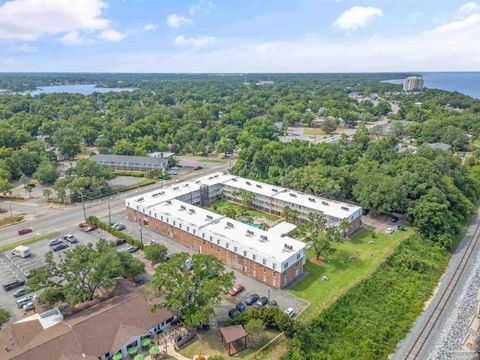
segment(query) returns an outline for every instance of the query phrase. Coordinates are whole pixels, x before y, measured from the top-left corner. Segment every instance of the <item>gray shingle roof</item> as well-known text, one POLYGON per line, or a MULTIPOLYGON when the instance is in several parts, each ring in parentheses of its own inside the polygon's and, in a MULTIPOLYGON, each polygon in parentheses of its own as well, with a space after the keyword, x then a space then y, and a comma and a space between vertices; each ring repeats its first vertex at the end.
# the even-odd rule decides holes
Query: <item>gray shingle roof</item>
POLYGON ((153 165, 164 164, 168 163, 168 159, 162 158, 155 158, 144 156, 136 156, 118 155, 102 154, 91 156, 91 157, 87 159, 97 162, 108 162, 124 164, 132 164, 153 165))

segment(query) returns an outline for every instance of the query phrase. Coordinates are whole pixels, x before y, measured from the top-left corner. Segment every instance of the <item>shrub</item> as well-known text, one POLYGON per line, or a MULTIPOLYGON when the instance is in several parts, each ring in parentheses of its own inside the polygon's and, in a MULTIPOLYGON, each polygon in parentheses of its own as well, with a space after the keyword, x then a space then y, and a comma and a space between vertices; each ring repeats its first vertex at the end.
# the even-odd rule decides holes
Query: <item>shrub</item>
POLYGON ((123 232, 112 228, 107 224, 99 220, 97 217, 93 216, 89 216, 87 219, 87 223, 91 225, 95 225, 96 227, 108 232, 116 237, 124 240, 129 244, 143 249, 143 244, 142 242, 123 232))

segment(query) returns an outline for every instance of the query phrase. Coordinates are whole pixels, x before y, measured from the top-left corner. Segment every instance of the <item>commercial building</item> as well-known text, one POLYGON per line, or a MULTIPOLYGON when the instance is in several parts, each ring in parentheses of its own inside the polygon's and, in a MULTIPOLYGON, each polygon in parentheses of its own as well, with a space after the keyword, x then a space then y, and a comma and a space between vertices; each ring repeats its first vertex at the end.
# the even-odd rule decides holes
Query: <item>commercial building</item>
POLYGON ((168 168, 168 158, 162 158, 143 156, 112 155, 108 154, 100 154, 92 156, 87 160, 93 161, 99 164, 118 170, 140 171, 157 170, 162 170, 168 168))
POLYGON ((121 284, 120 289, 116 289, 113 297, 83 310, 67 318, 56 308, 29 317, 7 326, 0 331, 0 343, 3 349, 0 353, 0 360, 104 360, 111 359, 113 355, 122 352, 124 360, 128 357, 128 350, 132 347, 140 348, 142 339, 153 336, 169 329, 178 317, 178 313, 168 309, 160 308, 155 313, 151 311, 152 304, 148 303, 143 294, 143 289, 121 284))
POLYGON ((424 81, 422 77, 415 76, 413 77, 408 77, 404 80, 403 89, 406 92, 420 91, 423 90, 424 85, 424 81))
POLYGON ((360 226, 361 207, 296 192, 283 188, 223 173, 216 173, 192 181, 180 183, 126 200, 127 212, 130 220, 140 222, 152 230, 174 238, 184 245, 202 253, 214 255, 227 265, 271 286, 279 288, 286 286, 303 273, 303 268, 305 261, 305 243, 296 240, 289 236, 297 226, 286 222, 280 222, 266 231, 246 223, 232 219, 205 209, 212 200, 221 197, 237 202, 241 202, 240 190, 244 190, 252 194, 252 208, 280 215, 286 207, 297 210, 300 219, 305 219, 310 212, 323 213, 329 224, 338 225, 344 221, 350 223, 350 233, 360 226))

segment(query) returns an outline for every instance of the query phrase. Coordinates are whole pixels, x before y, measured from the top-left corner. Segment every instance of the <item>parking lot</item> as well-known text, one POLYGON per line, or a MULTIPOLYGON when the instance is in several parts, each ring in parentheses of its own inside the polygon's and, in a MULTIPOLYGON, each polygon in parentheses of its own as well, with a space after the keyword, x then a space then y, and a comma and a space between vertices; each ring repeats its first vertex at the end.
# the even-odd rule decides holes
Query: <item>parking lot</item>
MULTIPOLYGON (((292 306, 297 313, 308 307, 308 302, 289 293, 287 290, 274 288, 269 286, 233 269, 235 277, 235 283, 244 285, 245 289, 242 293, 234 297, 228 295, 224 298, 221 308, 217 310, 216 320, 219 325, 223 324, 228 315, 228 311, 234 307, 236 303, 243 300, 250 294, 258 294, 260 297, 265 296, 277 302, 280 309, 284 310, 292 306)), ((142 226, 142 236, 144 243, 153 240, 157 243, 165 245, 168 250, 168 254, 183 252, 193 254, 195 251, 184 246, 172 239, 152 231, 142 226)), ((138 239, 140 239, 140 227, 138 223, 129 221, 125 210, 112 216, 112 222, 119 222, 127 226, 124 232, 128 233, 138 239)), ((103 219, 103 221, 108 222, 108 218, 103 219)), ((136 256, 141 256, 138 252, 136 256)), ((232 270, 227 267, 226 270, 232 270)))

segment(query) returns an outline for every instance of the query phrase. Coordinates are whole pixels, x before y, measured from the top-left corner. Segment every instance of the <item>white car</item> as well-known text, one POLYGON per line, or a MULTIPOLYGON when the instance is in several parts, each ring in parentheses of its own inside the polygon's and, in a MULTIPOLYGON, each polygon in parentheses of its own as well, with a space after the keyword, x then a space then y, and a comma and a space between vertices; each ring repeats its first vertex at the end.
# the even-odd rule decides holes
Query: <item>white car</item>
POLYGON ((394 233, 395 230, 393 228, 389 227, 385 230, 385 234, 389 235, 394 233))
POLYGON ((286 314, 291 318, 295 317, 296 315, 296 314, 295 310, 291 307, 287 308, 284 312, 286 314))

